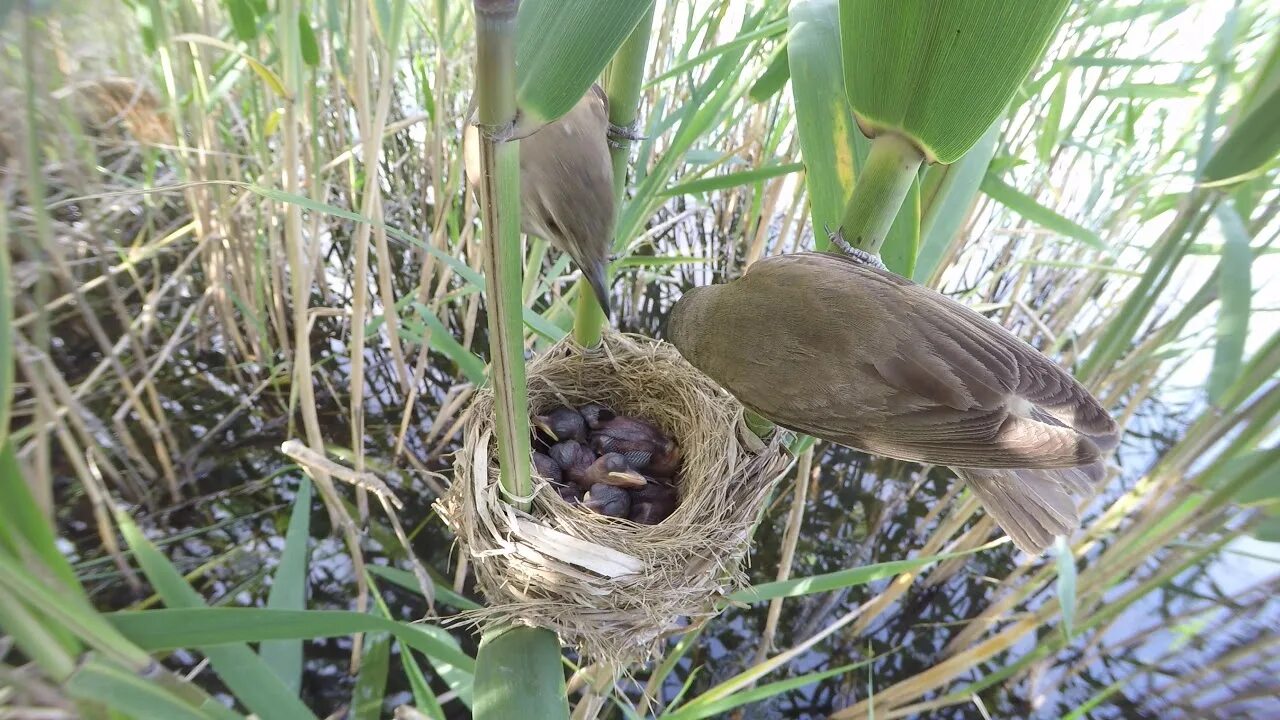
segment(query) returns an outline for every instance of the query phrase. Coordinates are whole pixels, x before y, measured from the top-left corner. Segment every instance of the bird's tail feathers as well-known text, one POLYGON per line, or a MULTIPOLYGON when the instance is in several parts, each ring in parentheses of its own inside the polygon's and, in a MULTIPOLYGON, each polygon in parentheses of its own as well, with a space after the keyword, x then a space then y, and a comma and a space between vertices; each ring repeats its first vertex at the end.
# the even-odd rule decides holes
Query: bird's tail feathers
POLYGON ((1079 524, 1076 496, 1092 497, 1096 483, 1102 478, 1104 467, 1100 462, 1073 468, 1045 469, 957 469, 957 473, 971 488, 983 506, 1020 549, 1034 555, 1042 554, 1058 535, 1069 535, 1079 524))

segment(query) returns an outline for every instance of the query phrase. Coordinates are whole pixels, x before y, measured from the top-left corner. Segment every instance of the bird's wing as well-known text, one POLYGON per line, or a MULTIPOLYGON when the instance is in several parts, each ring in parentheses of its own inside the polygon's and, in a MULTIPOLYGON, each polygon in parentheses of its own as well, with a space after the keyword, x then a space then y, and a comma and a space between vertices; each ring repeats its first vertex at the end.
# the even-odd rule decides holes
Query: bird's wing
POLYGON ((830 427, 817 427, 812 419, 801 419, 815 435, 832 436, 858 427, 858 437, 844 440, 861 449, 898 458, 962 467, 1035 468, 1072 467, 1097 461, 1098 445, 1082 435, 1104 435, 1115 430, 1109 416, 1067 372, 996 324, 956 302, 891 273, 872 268, 837 255, 827 255, 841 261, 834 265, 820 260, 820 266, 838 269, 817 282, 814 291, 822 295, 826 284, 833 302, 847 301, 853 304, 837 311, 854 318, 861 313, 868 332, 851 335, 858 346, 846 347, 846 356, 863 361, 853 374, 881 389, 879 397, 867 386, 832 392, 833 400, 811 415, 830 427), (839 403, 841 397, 858 397, 861 403, 839 403), (874 411, 875 423, 857 415, 874 411), (865 347, 868 336, 874 339, 875 347, 865 347), (867 401, 878 402, 879 407, 866 408, 867 401), (1036 413, 1038 404, 1050 414, 1036 413))

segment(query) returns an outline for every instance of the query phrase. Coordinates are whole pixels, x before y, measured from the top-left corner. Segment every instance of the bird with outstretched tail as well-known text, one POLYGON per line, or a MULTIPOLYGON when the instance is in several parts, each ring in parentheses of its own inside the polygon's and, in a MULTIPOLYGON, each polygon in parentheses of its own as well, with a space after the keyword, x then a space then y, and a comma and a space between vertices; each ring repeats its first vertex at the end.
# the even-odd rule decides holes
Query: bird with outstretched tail
POLYGON ((1065 370, 997 324, 952 299, 859 259, 828 253, 803 253, 762 258, 734 282, 688 290, 673 308, 667 336, 686 359, 753 410, 783 427, 885 457, 952 467, 1018 547, 1035 555, 1080 524, 1074 495, 1088 495, 1104 473, 1103 453, 1118 443, 1118 426, 1098 401, 1065 370))

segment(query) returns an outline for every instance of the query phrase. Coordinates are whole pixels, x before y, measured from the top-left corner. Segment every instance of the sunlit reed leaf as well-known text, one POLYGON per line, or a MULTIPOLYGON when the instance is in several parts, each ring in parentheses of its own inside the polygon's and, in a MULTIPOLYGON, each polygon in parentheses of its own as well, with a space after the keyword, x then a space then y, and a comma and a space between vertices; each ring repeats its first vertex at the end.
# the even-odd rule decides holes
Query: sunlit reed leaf
POLYGON ((1280 152, 1280 84, 1277 84, 1250 112, 1232 126, 1225 139, 1213 154, 1204 169, 1202 179, 1206 184, 1221 185, 1247 179, 1271 162, 1280 152))
POLYGON ((702 178, 672 186, 661 192, 660 196, 665 197, 722 190, 749 184, 758 181, 777 177, 804 170, 803 163, 787 163, 783 164, 769 164, 749 170, 702 178))
POLYGON ((864 128, 875 134, 894 131, 911 139, 931 162, 954 163, 977 142, 1003 110, 1032 67, 1039 62, 1067 7, 1067 0, 1050 0, 1032 3, 1012 3, 1001 0, 955 0, 943 3, 905 3, 888 0, 841 0, 840 21, 844 75, 849 101, 864 128))
MULTIPOLYGON (((304 476, 299 484, 286 534, 284 549, 267 598, 267 608, 283 610, 301 610, 305 608, 307 587, 312 488, 310 479, 304 476)), ((258 652, 281 680, 295 693, 300 692, 303 672, 303 650, 301 640, 263 642, 258 652)))
POLYGON ((273 92, 280 97, 287 98, 288 94, 279 75, 265 66, 262 62, 233 46, 218 39, 204 35, 192 33, 174 35, 173 40, 177 42, 186 42, 212 46, 237 55, 245 61, 256 75, 258 75, 273 92))
POLYGON ((177 720, 210 720, 227 717, 227 713, 193 706, 176 697, 158 684, 113 663, 91 655, 67 681, 65 687, 71 696, 89 702, 103 704, 125 717, 136 718, 162 718, 177 720))
POLYGON ((482 643, 477 656, 475 684, 474 711, 476 720, 504 720, 521 717, 551 720, 569 717, 559 643, 555 635, 543 630, 520 626, 502 632, 482 643))
POLYGON ((382 709, 390 662, 390 653, 392 636, 388 633, 375 633, 367 636, 366 651, 363 656, 360 669, 352 694, 350 716, 351 720, 377 720, 383 716, 382 709))
POLYGON ((806 169, 806 180, 816 248, 824 249, 830 245, 823 228, 837 229, 844 209, 853 191, 855 165, 854 146, 859 133, 844 94, 844 80, 840 70, 838 10, 836 0, 804 0, 792 4, 789 15, 788 51, 792 77, 792 93, 795 101, 797 133, 806 169))
POLYGON ((1213 363, 1208 379, 1207 388, 1210 401, 1219 407, 1226 393, 1240 376, 1248 330, 1253 288, 1251 273, 1253 255, 1250 249, 1251 238, 1243 221, 1231 203, 1227 201, 1217 207, 1216 215, 1226 241, 1223 246, 1219 269, 1219 291, 1221 307, 1218 315, 1213 363))
POLYGON ((519 7, 516 43, 516 100, 521 112, 537 127, 562 116, 580 100, 652 4, 652 0, 618 3, 599 0, 524 0, 519 7))
POLYGON ((759 584, 730 594, 729 599, 737 602, 754 603, 781 597, 795 597, 845 588, 869 583, 928 566, 941 561, 969 555, 989 549, 1005 542, 1004 538, 966 551, 893 561, 843 570, 825 574, 759 584))
POLYGON ((260 608, 185 608, 142 611, 124 611, 106 614, 105 618, 130 640, 149 651, 168 650, 184 647, 254 641, 304 639, 342 636, 362 632, 389 631, 406 645, 469 674, 474 674, 475 661, 457 649, 441 641, 425 629, 426 625, 395 622, 371 615, 345 611, 291 611, 260 608))
POLYGON ((981 183, 981 188, 988 196, 1027 219, 1045 228, 1081 242, 1095 249, 1106 252, 1109 250, 1098 235, 1077 223, 1042 205, 1033 198, 1007 184, 995 175, 989 172, 981 183))
POLYGON ((678 64, 648 81, 647 85, 655 85, 663 81, 685 73, 694 68, 731 51, 740 51, 750 43, 757 40, 779 36, 787 30, 787 20, 781 19, 770 23, 754 31, 741 34, 730 41, 712 48, 684 62, 678 64))
POLYGON ((58 550, 55 531, 49 523, 46 513, 38 506, 23 475, 11 442, 6 440, 0 448, 0 497, 5 498, 0 504, 0 549, 8 552, 16 560, 23 558, 29 563, 38 563, 41 576, 54 580, 61 586, 56 589, 62 595, 88 606, 88 600, 81 585, 65 555, 58 550))
MULTIPOLYGON (((414 593, 421 594, 421 588, 413 573, 396 568, 379 565, 370 565, 366 568, 373 574, 414 593)), ((482 605, 453 591, 446 582, 441 582, 439 578, 433 578, 437 580, 435 590, 437 603, 451 606, 461 610, 473 610, 482 609, 482 605)))
POLYGON ((1061 122, 1066 99, 1070 76, 1069 68, 1064 67, 1059 73, 1057 83, 1050 97, 1049 105, 1044 118, 1044 122, 1037 140, 1037 156, 1041 163, 1048 163, 1054 150, 1058 146, 1061 122))
POLYGON ((1002 120, 997 119, 979 141, 958 161, 950 165, 934 165, 927 170, 921 188, 921 236, 917 264, 911 279, 923 284, 930 284, 940 268, 941 263, 974 203, 998 145, 1002 120))
MULTIPOLYGON (((180 643, 174 647, 196 646, 209 660, 211 666, 221 679, 250 710, 261 716, 306 719, 315 717, 301 702, 296 693, 288 689, 268 665, 242 641, 223 635, 211 635, 203 642, 180 643)), ((151 543, 128 516, 118 513, 117 520, 121 532, 147 578, 168 607, 184 609, 152 612, 217 612, 224 609, 206 608, 204 601, 163 554, 151 543)), ((270 639, 260 635, 253 640, 270 639)), ((137 643, 127 632, 121 632, 137 643)), ((106 617, 114 623, 113 616, 106 617)))
POLYGON ((734 709, 750 703, 758 702, 844 674, 867 665, 870 660, 846 664, 828 670, 804 674, 795 677, 766 684, 720 697, 705 695, 687 704, 678 711, 662 715, 665 720, 699 720, 710 717, 718 717, 734 709))
POLYGON ((1058 536, 1055 541, 1054 551, 1057 574, 1056 586, 1062 621, 1062 627, 1065 639, 1069 642, 1074 633, 1076 609, 1076 569, 1075 558, 1070 545, 1064 536, 1058 536))
POLYGON ((416 315, 431 331, 430 340, 431 346, 449 358, 469 381, 476 384, 483 384, 486 379, 486 364, 481 358, 462 346, 450 331, 426 306, 414 301, 412 305, 416 315))
POLYGON ((305 12, 301 12, 298 16, 298 35, 300 52, 304 63, 312 67, 318 66, 320 59, 319 45, 314 32, 305 12))
POLYGON ((781 91, 790 79, 791 75, 790 65, 788 59, 789 52, 788 45, 784 41, 777 50, 762 75, 752 85, 747 95, 756 102, 765 102, 781 91))
POLYGON ((248 0, 224 0, 236 36, 240 41, 249 42, 255 39, 257 35, 257 24, 254 11, 248 0))

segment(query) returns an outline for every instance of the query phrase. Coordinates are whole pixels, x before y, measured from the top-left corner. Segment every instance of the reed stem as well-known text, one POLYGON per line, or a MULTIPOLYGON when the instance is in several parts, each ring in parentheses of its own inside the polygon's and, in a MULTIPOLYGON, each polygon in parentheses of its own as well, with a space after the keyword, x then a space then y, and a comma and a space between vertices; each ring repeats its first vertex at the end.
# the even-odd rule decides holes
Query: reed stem
POLYGON ((491 379, 495 397, 496 432, 503 494, 517 507, 526 508, 531 490, 528 403, 524 357, 521 290, 523 270, 519 221, 520 207, 519 146, 517 141, 494 141, 516 118, 515 85, 515 52, 518 0, 475 0, 477 55, 477 109, 480 128, 481 180, 480 184, 488 326, 490 342, 491 379))
POLYGON ((852 195, 846 207, 840 229, 843 237, 851 246, 877 255, 899 211, 923 160, 923 155, 906 137, 893 133, 884 133, 872 140, 870 152, 865 166, 856 178, 852 195))

